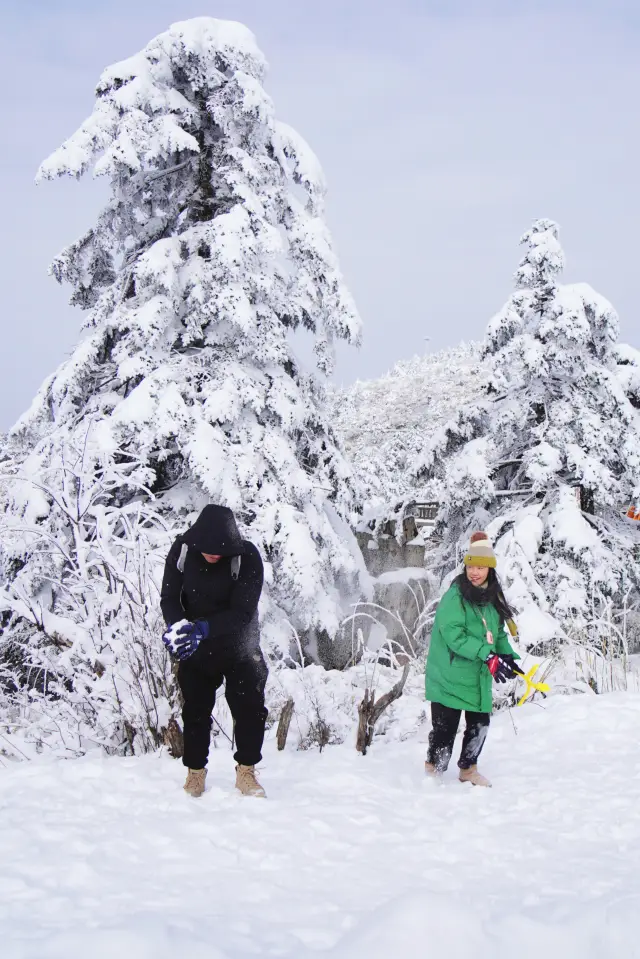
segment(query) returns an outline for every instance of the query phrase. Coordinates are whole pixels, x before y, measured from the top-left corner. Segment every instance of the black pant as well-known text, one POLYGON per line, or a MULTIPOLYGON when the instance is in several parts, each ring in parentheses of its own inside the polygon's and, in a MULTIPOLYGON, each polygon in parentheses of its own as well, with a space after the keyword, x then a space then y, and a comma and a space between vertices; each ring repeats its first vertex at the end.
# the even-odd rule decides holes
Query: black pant
POLYGON ((199 656, 192 662, 188 659, 179 664, 178 679, 184 702, 182 711, 184 743, 183 764, 192 770, 206 767, 209 750, 212 714, 216 699, 216 692, 225 680, 225 696, 235 723, 235 737, 237 748, 233 758, 241 765, 253 766, 260 762, 267 715, 264 692, 268 671, 261 652, 242 659, 220 659, 214 655, 199 656))
MULTIPOLYGON (((435 766, 439 772, 444 772, 448 768, 462 711, 432 701, 431 705, 432 727, 429 737, 427 761, 435 766)), ((491 714, 465 711, 466 726, 463 739, 462 749, 458 765, 459 769, 466 769, 476 765, 487 735, 491 714)))

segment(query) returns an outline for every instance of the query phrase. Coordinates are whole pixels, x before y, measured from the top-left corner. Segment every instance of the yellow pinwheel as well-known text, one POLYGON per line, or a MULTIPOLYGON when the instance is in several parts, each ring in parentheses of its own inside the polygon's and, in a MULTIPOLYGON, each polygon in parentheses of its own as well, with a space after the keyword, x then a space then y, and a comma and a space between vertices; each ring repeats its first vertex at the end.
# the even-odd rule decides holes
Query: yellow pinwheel
POLYGON ((542 693, 546 693, 550 691, 550 686, 545 683, 533 681, 533 677, 538 669, 540 664, 534 664, 530 670, 526 673, 518 674, 518 678, 526 683, 526 689, 523 695, 516 705, 522 706, 531 694, 536 691, 542 693))

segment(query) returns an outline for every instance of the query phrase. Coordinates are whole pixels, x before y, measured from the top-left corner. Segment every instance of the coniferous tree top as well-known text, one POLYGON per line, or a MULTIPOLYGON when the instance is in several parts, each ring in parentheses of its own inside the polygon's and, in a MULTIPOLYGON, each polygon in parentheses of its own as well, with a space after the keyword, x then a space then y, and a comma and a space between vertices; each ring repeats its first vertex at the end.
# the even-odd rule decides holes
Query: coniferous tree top
POLYGON ((102 448, 133 448, 141 466, 137 479, 159 490, 172 485, 186 466, 205 494, 238 507, 244 502, 243 483, 260 486, 264 472, 291 476, 325 466, 329 475, 315 478, 345 504, 350 496, 346 475, 322 417, 322 383, 302 370, 292 346, 291 333, 300 326, 313 333, 319 372, 331 371, 335 338, 357 343, 361 324, 342 277, 323 215, 325 186, 319 163, 306 143, 289 127, 276 120, 272 103, 261 84, 267 67, 251 33, 240 24, 201 18, 172 26, 137 55, 106 70, 98 82, 93 114, 40 168, 39 179, 92 172, 110 177, 112 197, 92 229, 57 258, 52 269, 57 279, 72 286, 72 302, 87 310, 87 335, 68 362, 50 379, 14 433, 25 435, 80 416, 95 418, 102 448))

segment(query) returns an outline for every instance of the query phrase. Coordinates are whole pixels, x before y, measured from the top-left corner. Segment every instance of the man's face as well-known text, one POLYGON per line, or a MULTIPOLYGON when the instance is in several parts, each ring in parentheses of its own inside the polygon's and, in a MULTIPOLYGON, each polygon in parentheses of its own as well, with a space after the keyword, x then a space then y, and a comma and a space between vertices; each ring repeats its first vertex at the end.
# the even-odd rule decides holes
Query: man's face
POLYGON ((206 562, 211 563, 217 563, 222 557, 219 555, 214 554, 202 553, 202 555, 206 562))

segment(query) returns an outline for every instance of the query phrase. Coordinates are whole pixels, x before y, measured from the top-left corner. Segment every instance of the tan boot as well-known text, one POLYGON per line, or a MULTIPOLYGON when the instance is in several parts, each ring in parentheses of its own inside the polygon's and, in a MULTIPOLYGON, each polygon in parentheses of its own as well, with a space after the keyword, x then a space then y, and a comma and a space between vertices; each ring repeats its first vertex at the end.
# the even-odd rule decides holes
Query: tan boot
POLYGON ((459 776, 459 780, 462 782, 470 782, 473 786, 491 787, 491 782, 478 771, 477 764, 466 769, 460 769, 459 776))
POLYGON ((186 781, 183 788, 190 795, 195 798, 201 797, 205 790, 205 785, 207 769, 189 769, 186 781))
POLYGON ((236 767, 236 787, 243 795, 263 798, 267 797, 265 791, 256 778, 255 766, 238 765, 236 767))
POLYGON ((428 777, 435 779, 442 779, 442 773, 438 771, 435 765, 431 763, 425 761, 425 772, 428 777))

